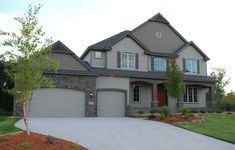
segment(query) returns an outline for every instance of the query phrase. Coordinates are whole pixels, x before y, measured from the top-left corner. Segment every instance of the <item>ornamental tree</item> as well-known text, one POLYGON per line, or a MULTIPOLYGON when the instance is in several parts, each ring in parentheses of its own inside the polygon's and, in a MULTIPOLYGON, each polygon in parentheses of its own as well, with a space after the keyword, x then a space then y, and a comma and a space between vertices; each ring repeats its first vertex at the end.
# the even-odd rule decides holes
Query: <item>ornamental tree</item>
POLYGON ((167 71, 167 77, 166 88, 169 96, 173 97, 176 100, 183 94, 185 90, 185 86, 183 82, 184 78, 185 78, 184 74, 177 65, 176 62, 175 58, 172 58, 168 61, 170 61, 169 64, 167 71))
POLYGON ((50 51, 52 42, 51 38, 45 38, 45 32, 43 32, 42 28, 39 24, 38 20, 36 16, 41 8, 41 5, 36 6, 32 7, 30 4, 29 7, 28 12, 23 15, 25 16, 18 16, 14 19, 20 24, 20 28, 19 32, 1 32, 0 35, 7 37, 2 43, 1 41, 1 46, 8 47, 8 48, 4 55, 6 62, 7 69, 5 71, 15 85, 13 89, 5 89, 6 92, 12 94, 16 97, 16 102, 22 105, 23 113, 23 118, 25 126, 25 130, 28 135, 30 134, 29 127, 29 114, 30 102, 32 98, 33 91, 42 87, 53 87, 53 82, 43 74, 43 70, 52 70, 56 71, 59 65, 55 60, 50 59, 47 55, 50 51))

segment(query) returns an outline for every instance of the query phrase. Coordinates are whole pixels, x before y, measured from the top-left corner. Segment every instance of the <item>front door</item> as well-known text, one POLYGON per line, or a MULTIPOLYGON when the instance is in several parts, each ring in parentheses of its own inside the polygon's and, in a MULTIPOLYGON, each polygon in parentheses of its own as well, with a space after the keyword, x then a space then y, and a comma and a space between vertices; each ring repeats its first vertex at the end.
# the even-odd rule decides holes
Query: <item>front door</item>
POLYGON ((164 106, 165 104, 165 91, 164 86, 160 84, 159 86, 158 84, 157 91, 157 95, 158 107, 164 106))

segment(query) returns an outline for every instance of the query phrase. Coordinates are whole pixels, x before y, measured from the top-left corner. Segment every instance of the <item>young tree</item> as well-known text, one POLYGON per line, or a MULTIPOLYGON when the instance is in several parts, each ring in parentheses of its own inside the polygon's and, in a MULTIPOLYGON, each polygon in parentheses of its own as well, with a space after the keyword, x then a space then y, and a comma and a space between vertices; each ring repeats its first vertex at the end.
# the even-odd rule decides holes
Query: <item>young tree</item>
POLYGON ((27 134, 30 135, 29 126, 29 106, 27 107, 32 98, 33 91, 42 87, 53 87, 53 82, 43 74, 43 70, 52 70, 56 71, 58 67, 58 63, 56 61, 49 59, 47 55, 51 48, 50 46, 52 42, 52 40, 44 37, 46 33, 42 31, 42 27, 38 25, 38 21, 36 17, 42 5, 34 6, 33 8, 30 4, 27 14, 26 12, 23 17, 17 16, 19 17, 14 18, 21 26, 20 30, 18 34, 14 32, 3 32, 0 34, 9 37, 1 43, 5 46, 12 48, 6 52, 4 55, 6 61, 7 69, 5 71, 9 76, 15 85, 13 89, 6 89, 5 91, 11 94, 15 95, 16 99, 18 103, 22 104, 23 110, 23 118, 25 125, 27 134))
POLYGON ((172 58, 168 61, 170 61, 170 64, 167 70, 167 77, 166 88, 169 96, 173 97, 176 100, 183 94, 185 90, 185 86, 183 82, 185 76, 184 75, 184 74, 177 65, 175 59, 176 58, 172 58))
POLYGON ((235 105, 235 92, 231 91, 232 92, 227 93, 225 97, 224 96, 225 103, 231 105, 235 105))
POLYGON ((223 69, 217 68, 213 68, 213 72, 209 75, 212 77, 216 80, 216 87, 215 89, 217 104, 220 108, 224 100, 225 92, 225 88, 228 84, 229 86, 230 80, 231 79, 226 79, 226 71, 223 69))

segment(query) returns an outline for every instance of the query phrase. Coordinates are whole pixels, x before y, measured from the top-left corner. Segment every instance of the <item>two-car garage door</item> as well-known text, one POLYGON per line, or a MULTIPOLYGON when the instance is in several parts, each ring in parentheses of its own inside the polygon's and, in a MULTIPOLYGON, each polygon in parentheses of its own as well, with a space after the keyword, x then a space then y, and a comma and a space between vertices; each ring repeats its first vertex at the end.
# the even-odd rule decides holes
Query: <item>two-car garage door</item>
MULTIPOLYGON (((35 90, 33 94, 33 98, 30 104, 30 116, 33 117, 84 117, 85 115, 85 93, 82 91, 66 89, 54 88, 55 89, 42 88, 44 89, 35 90)), ((121 117, 125 116, 125 111, 126 95, 125 91, 111 90, 98 90, 97 93, 97 116, 100 117, 121 117)))
POLYGON ((35 90, 33 94, 33 98, 30 105, 30 116, 33 117, 81 117, 85 116, 85 93, 82 91, 73 90, 56 88, 52 89, 44 88, 43 89, 35 90))

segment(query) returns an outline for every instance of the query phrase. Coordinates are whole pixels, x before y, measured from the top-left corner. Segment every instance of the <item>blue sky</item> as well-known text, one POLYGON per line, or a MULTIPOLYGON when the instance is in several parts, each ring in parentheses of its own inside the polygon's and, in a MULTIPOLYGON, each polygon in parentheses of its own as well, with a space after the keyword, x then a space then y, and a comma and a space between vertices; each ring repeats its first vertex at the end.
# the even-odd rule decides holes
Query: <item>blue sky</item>
POLYGON ((88 46, 124 30, 131 30, 151 17, 160 12, 188 41, 194 41, 211 59, 208 63, 208 75, 211 71, 211 67, 225 68, 229 76, 233 78, 230 85, 226 91, 235 90, 235 69, 232 67, 234 63, 234 52, 235 18, 234 0, 181 0, 95 0, 23 0, 0 0, 0 29, 5 30, 15 30, 16 25, 12 19, 15 15, 21 15, 26 12, 29 4, 35 5, 38 4, 44 4, 38 16, 40 23, 47 35, 55 40, 60 40, 79 56, 88 46))

